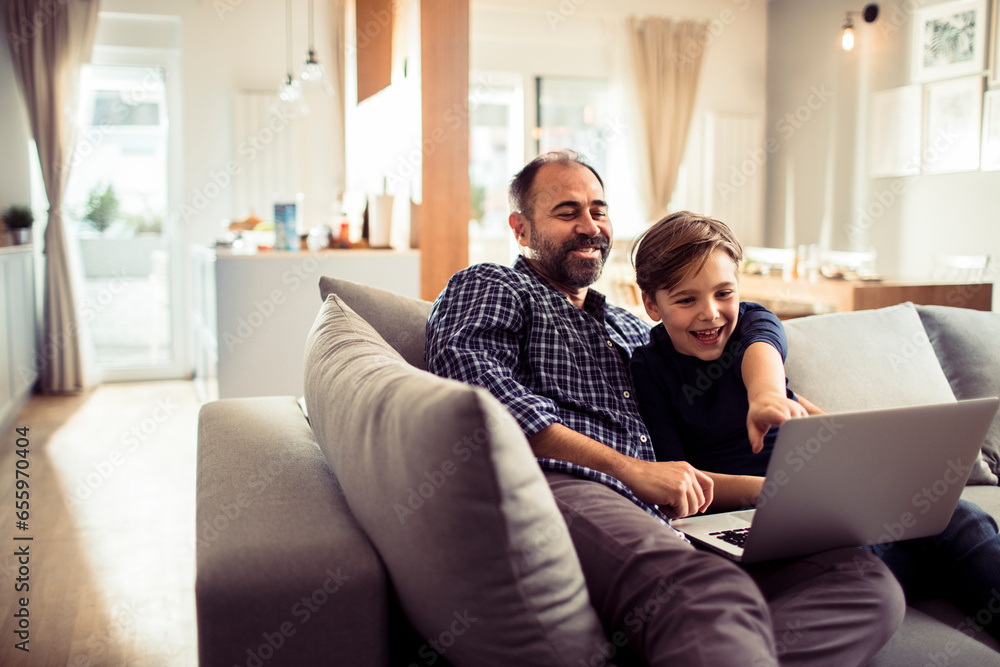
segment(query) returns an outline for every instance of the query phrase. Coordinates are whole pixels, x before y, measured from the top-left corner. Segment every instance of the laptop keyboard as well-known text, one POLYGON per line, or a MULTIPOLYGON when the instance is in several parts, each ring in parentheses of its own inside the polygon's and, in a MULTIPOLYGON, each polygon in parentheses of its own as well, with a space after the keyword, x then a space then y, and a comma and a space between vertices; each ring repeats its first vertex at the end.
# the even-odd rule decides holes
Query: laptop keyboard
POLYGON ((720 531, 709 533, 711 535, 721 540, 742 548, 747 538, 749 527, 720 531))

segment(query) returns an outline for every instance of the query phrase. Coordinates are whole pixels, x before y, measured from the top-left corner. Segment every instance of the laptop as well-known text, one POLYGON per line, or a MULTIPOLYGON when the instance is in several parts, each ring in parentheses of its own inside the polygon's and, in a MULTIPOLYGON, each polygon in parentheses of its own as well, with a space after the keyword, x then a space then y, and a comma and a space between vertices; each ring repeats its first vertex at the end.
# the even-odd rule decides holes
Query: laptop
POLYGON ((788 420, 780 426, 768 466, 763 489, 755 509, 690 517, 671 521, 671 525, 696 542, 740 562, 751 563, 810 554, 837 548, 887 543, 939 534, 950 520, 1000 402, 998 397, 939 404, 812 416, 788 420))

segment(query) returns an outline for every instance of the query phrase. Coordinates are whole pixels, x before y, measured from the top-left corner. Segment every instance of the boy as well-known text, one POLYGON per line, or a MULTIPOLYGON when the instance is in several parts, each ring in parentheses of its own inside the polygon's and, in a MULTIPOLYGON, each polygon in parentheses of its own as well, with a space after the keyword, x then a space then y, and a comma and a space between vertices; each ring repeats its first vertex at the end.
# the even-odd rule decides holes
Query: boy
MULTIPOLYGON (((718 511, 756 504, 778 426, 786 419, 823 412, 787 388, 783 364, 788 347, 780 321, 761 305, 739 301, 738 268, 743 251, 729 228, 719 221, 684 211, 663 218, 639 238, 633 259, 645 309, 653 321, 663 321, 650 331, 650 342, 634 351, 630 366, 641 415, 651 435, 657 460, 686 460, 715 480, 715 498, 710 509, 718 511)), ((941 535, 870 548, 897 574, 908 596, 928 593, 947 594, 973 618, 988 603, 991 590, 1000 590, 1000 539, 994 519, 973 504, 961 500, 949 525, 941 535), (926 581, 942 581, 939 572, 947 572, 942 589, 931 592, 920 587, 926 581)), ((988 629, 997 637, 1000 623, 994 622, 988 629)))

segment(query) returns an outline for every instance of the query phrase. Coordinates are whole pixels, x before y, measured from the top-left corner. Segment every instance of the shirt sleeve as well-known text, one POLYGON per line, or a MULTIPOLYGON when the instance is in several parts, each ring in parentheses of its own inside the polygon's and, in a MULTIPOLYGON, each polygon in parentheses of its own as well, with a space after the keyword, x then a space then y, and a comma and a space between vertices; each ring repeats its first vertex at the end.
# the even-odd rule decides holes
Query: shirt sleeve
POLYGON ((635 350, 630 362, 630 371, 638 405, 642 419, 651 437, 656 461, 682 461, 686 458, 681 441, 673 418, 669 390, 662 380, 661 373, 657 372, 654 358, 655 352, 644 346, 635 350))
POLYGON ((555 401, 532 392, 522 383, 520 369, 527 360, 522 356, 530 317, 523 298, 514 286, 472 269, 455 275, 433 306, 427 323, 425 357, 427 370, 435 374, 485 388, 501 402, 516 419, 527 437, 560 420, 555 401))
MULTIPOLYGON (((783 364, 787 356, 787 340, 783 326, 779 318, 762 305, 751 302, 742 303, 737 335, 739 339, 734 348, 734 352, 736 360, 735 371, 742 377, 741 373, 743 356, 749 345, 755 342, 766 342, 779 350, 783 364)), ((788 381, 786 376, 786 395, 791 399, 798 401, 793 391, 787 387, 788 381)), ((772 427, 771 433, 776 433, 776 427, 772 427)))
POLYGON ((787 355, 787 341, 782 323, 778 317, 762 305, 750 302, 743 302, 741 306, 741 312, 734 337, 735 343, 733 350, 736 362, 736 369, 740 368, 745 351, 753 342, 766 342, 779 351, 783 363, 787 355))

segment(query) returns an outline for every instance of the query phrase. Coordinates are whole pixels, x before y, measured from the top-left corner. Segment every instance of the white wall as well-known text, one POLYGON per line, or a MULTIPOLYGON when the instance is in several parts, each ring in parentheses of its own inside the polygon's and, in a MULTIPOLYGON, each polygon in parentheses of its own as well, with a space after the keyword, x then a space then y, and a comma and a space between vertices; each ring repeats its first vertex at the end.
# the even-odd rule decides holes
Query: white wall
MULTIPOLYGON (((700 195, 706 185, 699 182, 700 168, 698 149, 703 140, 704 122, 707 113, 755 115, 763 119, 766 103, 766 79, 767 2, 763 0, 704 0, 697 2, 678 0, 568 0, 540 3, 529 0, 473 0, 472 5, 471 48, 470 66, 473 72, 510 72, 520 75, 525 88, 524 109, 526 125, 529 129, 536 120, 534 78, 541 75, 611 79, 616 73, 611 26, 631 15, 639 17, 658 16, 679 20, 709 20, 711 37, 706 48, 688 148, 689 181, 683 204, 700 210, 706 204, 700 195)), ((603 174, 617 229, 639 230, 645 222, 636 192, 626 176, 616 173, 603 174)), ((529 134, 525 141, 525 155, 531 157, 535 149, 529 134)), ((620 138, 628 144, 628 127, 620 138)), ((469 90, 474 93, 476 84, 474 80, 469 90)))
MULTIPOLYGON (((29 161, 29 145, 31 134, 22 96, 17 83, 12 60, 7 44, 0 45, 0 146, 3 150, 3 160, 0 160, 0 213, 11 205, 31 205, 31 196, 29 161)), ((4 28, 4 36, 8 32, 4 28)))
POLYGON ((913 9, 938 3, 895 0, 879 3, 881 11, 877 22, 869 25, 855 19, 858 44, 853 52, 845 54, 839 47, 839 36, 846 6, 821 0, 771 0, 768 15, 768 131, 778 139, 781 147, 768 163, 768 242, 783 246, 785 167, 790 158, 794 166, 796 243, 821 242, 824 211, 833 208, 827 237, 834 249, 852 250, 851 241, 874 248, 879 252, 878 271, 894 275, 927 277, 935 254, 991 254, 1000 259, 1000 225, 996 224, 1000 172, 970 172, 873 179, 867 176, 867 156, 869 112, 872 93, 910 84, 910 57, 913 9), (812 89, 825 93, 815 109, 808 107, 812 89), (833 136, 832 181, 828 181, 828 141, 833 136), (807 119, 794 125, 788 124, 789 113, 807 119), (824 205, 824 200, 832 200, 832 207, 824 205))
MULTIPOLYGON (((765 106, 767 3, 763 0, 704 0, 697 2, 677 0, 565 0, 560 3, 540 3, 529 0, 509 0, 505 2, 472 2, 471 69, 476 70, 511 71, 521 73, 527 86, 538 75, 550 75, 606 78, 612 75, 612 53, 607 24, 633 15, 638 17, 659 16, 680 20, 709 20, 713 35, 706 48, 696 110, 732 113, 763 113, 765 106)), ((526 112, 534 119, 534 98, 526 95, 526 112)))

